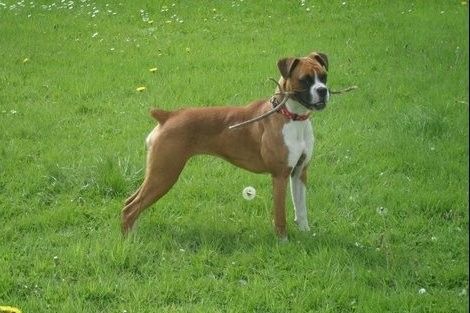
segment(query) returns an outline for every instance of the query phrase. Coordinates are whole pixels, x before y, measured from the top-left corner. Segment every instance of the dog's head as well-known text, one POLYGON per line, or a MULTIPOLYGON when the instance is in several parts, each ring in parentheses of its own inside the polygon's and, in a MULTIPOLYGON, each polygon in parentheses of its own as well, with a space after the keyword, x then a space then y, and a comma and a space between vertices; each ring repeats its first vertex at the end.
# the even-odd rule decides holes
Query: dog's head
POLYGON ((298 58, 284 58, 279 60, 277 64, 282 77, 280 83, 286 92, 292 93, 291 98, 296 101, 309 110, 322 110, 329 99, 329 91, 326 85, 328 68, 328 59, 326 54, 314 52, 306 57, 298 58))

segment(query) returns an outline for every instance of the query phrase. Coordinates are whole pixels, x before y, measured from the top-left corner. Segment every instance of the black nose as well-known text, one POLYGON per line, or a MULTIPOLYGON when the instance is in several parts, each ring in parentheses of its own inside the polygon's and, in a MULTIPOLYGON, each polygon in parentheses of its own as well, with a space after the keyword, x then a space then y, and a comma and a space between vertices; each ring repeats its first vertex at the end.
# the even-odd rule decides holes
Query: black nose
POLYGON ((327 94, 327 90, 328 92, 327 88, 323 87, 319 87, 318 89, 317 87, 317 92, 318 94, 321 98, 325 98, 327 94))

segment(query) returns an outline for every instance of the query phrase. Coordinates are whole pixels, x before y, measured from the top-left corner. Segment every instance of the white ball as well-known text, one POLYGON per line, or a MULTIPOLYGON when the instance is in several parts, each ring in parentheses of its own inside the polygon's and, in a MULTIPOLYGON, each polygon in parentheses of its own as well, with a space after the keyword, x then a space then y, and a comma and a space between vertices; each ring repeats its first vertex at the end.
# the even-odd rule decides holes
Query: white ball
POLYGON ((242 195, 244 199, 249 201, 254 199, 256 195, 256 191, 254 187, 250 186, 246 187, 245 187, 242 192, 242 195))

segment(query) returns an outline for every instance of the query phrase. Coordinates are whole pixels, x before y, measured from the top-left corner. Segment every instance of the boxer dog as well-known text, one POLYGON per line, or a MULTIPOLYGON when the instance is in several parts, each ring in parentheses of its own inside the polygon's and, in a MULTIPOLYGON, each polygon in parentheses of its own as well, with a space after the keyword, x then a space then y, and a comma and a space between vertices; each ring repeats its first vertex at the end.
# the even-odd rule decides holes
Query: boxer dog
POLYGON ((309 226, 307 218, 306 195, 307 168, 312 156, 314 140, 312 128, 309 118, 311 112, 322 110, 329 99, 330 94, 326 85, 328 66, 328 59, 325 54, 314 52, 305 57, 280 59, 277 64, 280 74, 278 92, 269 100, 261 100, 255 101, 244 107, 220 107, 188 108, 170 112, 154 108, 150 113, 159 123, 148 136, 146 142, 148 149, 146 171, 144 181, 135 193, 126 200, 122 213, 122 232, 127 235, 140 213, 166 194, 176 182, 186 163, 193 155, 203 154, 218 156, 237 166, 255 173, 270 173, 272 178, 274 229, 281 240, 287 240, 285 199, 289 179, 295 213, 295 221, 301 231, 309 231, 309 226), (270 110, 280 102, 279 86, 289 96, 285 105, 277 112, 257 122, 230 130, 228 126, 256 117, 270 110))

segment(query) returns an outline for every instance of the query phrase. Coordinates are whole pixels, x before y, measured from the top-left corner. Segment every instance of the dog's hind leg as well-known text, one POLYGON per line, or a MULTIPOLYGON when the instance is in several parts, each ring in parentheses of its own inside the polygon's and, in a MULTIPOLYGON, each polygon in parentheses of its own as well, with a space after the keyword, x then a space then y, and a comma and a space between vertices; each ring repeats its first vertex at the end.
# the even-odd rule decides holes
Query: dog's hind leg
POLYGON ((187 158, 183 157, 184 153, 179 153, 173 149, 164 148, 160 149, 155 148, 156 145, 149 150, 148 156, 146 176, 144 181, 135 194, 128 199, 122 212, 122 230, 125 235, 129 232, 140 214, 147 208, 166 194, 176 182, 180 174, 186 163, 187 158))
MULTIPOLYGON (((159 125, 157 125, 149 134, 146 138, 145 141, 146 148, 149 150, 150 149, 154 139, 157 135, 158 133, 159 125)), ((141 187, 139 187, 132 195, 125 200, 124 204, 127 205, 133 201, 139 193, 141 189, 141 187)))
POLYGON ((139 187, 132 195, 125 200, 124 205, 127 205, 133 201, 137 196, 141 189, 141 187, 139 187))

